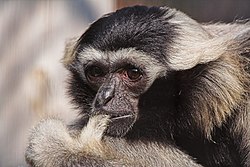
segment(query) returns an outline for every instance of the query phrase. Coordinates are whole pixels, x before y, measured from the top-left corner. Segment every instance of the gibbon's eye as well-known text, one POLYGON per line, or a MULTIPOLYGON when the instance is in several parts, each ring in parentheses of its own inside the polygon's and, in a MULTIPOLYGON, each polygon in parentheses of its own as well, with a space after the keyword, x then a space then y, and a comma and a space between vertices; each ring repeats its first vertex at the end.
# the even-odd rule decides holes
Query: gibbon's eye
POLYGON ((130 66, 126 68, 124 72, 125 78, 126 76, 129 80, 133 81, 137 81, 141 79, 142 77, 142 73, 140 69, 133 66, 130 66))
POLYGON ((95 80, 101 77, 105 76, 105 74, 102 68, 98 66, 92 65, 94 66, 87 67, 86 72, 85 70, 85 74, 87 78, 87 79, 91 80, 95 80))

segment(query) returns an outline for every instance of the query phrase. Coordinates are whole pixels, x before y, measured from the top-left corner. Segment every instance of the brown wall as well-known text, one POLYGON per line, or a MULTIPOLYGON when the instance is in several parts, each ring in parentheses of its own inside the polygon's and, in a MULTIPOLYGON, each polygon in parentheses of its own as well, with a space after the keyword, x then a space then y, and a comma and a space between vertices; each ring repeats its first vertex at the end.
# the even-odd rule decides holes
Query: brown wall
POLYGON ((150 0, 116 0, 116 8, 120 8, 126 6, 137 5, 135 4, 154 6, 162 6, 164 5, 169 6, 175 8, 184 12, 195 19, 201 22, 217 21, 230 22, 231 22, 237 19, 243 19, 250 18, 250 0, 158 0, 154 1, 150 0))

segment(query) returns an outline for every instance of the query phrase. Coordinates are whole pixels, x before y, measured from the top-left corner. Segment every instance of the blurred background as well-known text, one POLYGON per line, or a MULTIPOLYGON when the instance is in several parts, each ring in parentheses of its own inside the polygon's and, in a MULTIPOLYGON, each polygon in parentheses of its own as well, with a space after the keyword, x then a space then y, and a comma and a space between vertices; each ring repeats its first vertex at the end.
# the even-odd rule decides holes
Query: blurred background
POLYGON ((250 0, 160 0, 156 1, 146 0, 71 0, 73 1, 62 0, 0 0, 0 167, 20 167, 25 166, 24 151, 27 144, 27 137, 31 128, 42 118, 49 115, 56 115, 64 120, 68 123, 77 117, 77 113, 69 103, 69 99, 65 93, 65 81, 68 75, 60 61, 63 56, 65 41, 70 38, 82 34, 87 27, 95 20, 104 14, 126 6, 137 5, 160 6, 166 5, 181 10, 200 22, 231 22, 240 19, 250 18, 250 0))

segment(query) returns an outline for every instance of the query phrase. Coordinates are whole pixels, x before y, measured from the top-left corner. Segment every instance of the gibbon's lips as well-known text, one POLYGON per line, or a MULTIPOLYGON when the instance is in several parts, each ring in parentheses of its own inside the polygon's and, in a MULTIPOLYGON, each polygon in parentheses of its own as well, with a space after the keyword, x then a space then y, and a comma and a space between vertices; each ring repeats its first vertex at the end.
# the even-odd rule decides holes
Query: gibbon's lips
POLYGON ((136 120, 136 116, 133 114, 127 114, 123 115, 115 115, 110 117, 110 121, 107 128, 106 133, 107 135, 116 137, 120 137, 125 135, 132 127, 136 120))

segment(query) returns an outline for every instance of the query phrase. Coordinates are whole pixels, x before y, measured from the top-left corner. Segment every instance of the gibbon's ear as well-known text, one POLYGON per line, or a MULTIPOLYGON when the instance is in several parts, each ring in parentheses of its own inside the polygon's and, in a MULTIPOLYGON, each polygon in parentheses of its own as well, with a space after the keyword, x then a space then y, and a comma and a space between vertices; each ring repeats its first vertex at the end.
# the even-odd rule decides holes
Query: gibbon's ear
POLYGON ((76 49, 77 51, 76 47, 78 42, 79 37, 77 36, 78 37, 71 38, 67 40, 65 46, 64 57, 62 58, 62 62, 67 69, 68 69, 70 65, 74 59, 76 54, 76 49))
POLYGON ((225 56, 229 54, 232 55, 245 55, 249 54, 250 40, 250 22, 243 24, 238 23, 230 24, 226 24, 200 25, 193 20, 188 23, 184 23, 178 22, 180 25, 179 35, 175 41, 173 45, 171 55, 169 60, 170 66, 173 70, 183 70, 190 69, 198 64, 205 64, 211 61, 215 61, 224 55, 225 56), (210 30, 217 31, 215 32, 210 32, 210 30))

